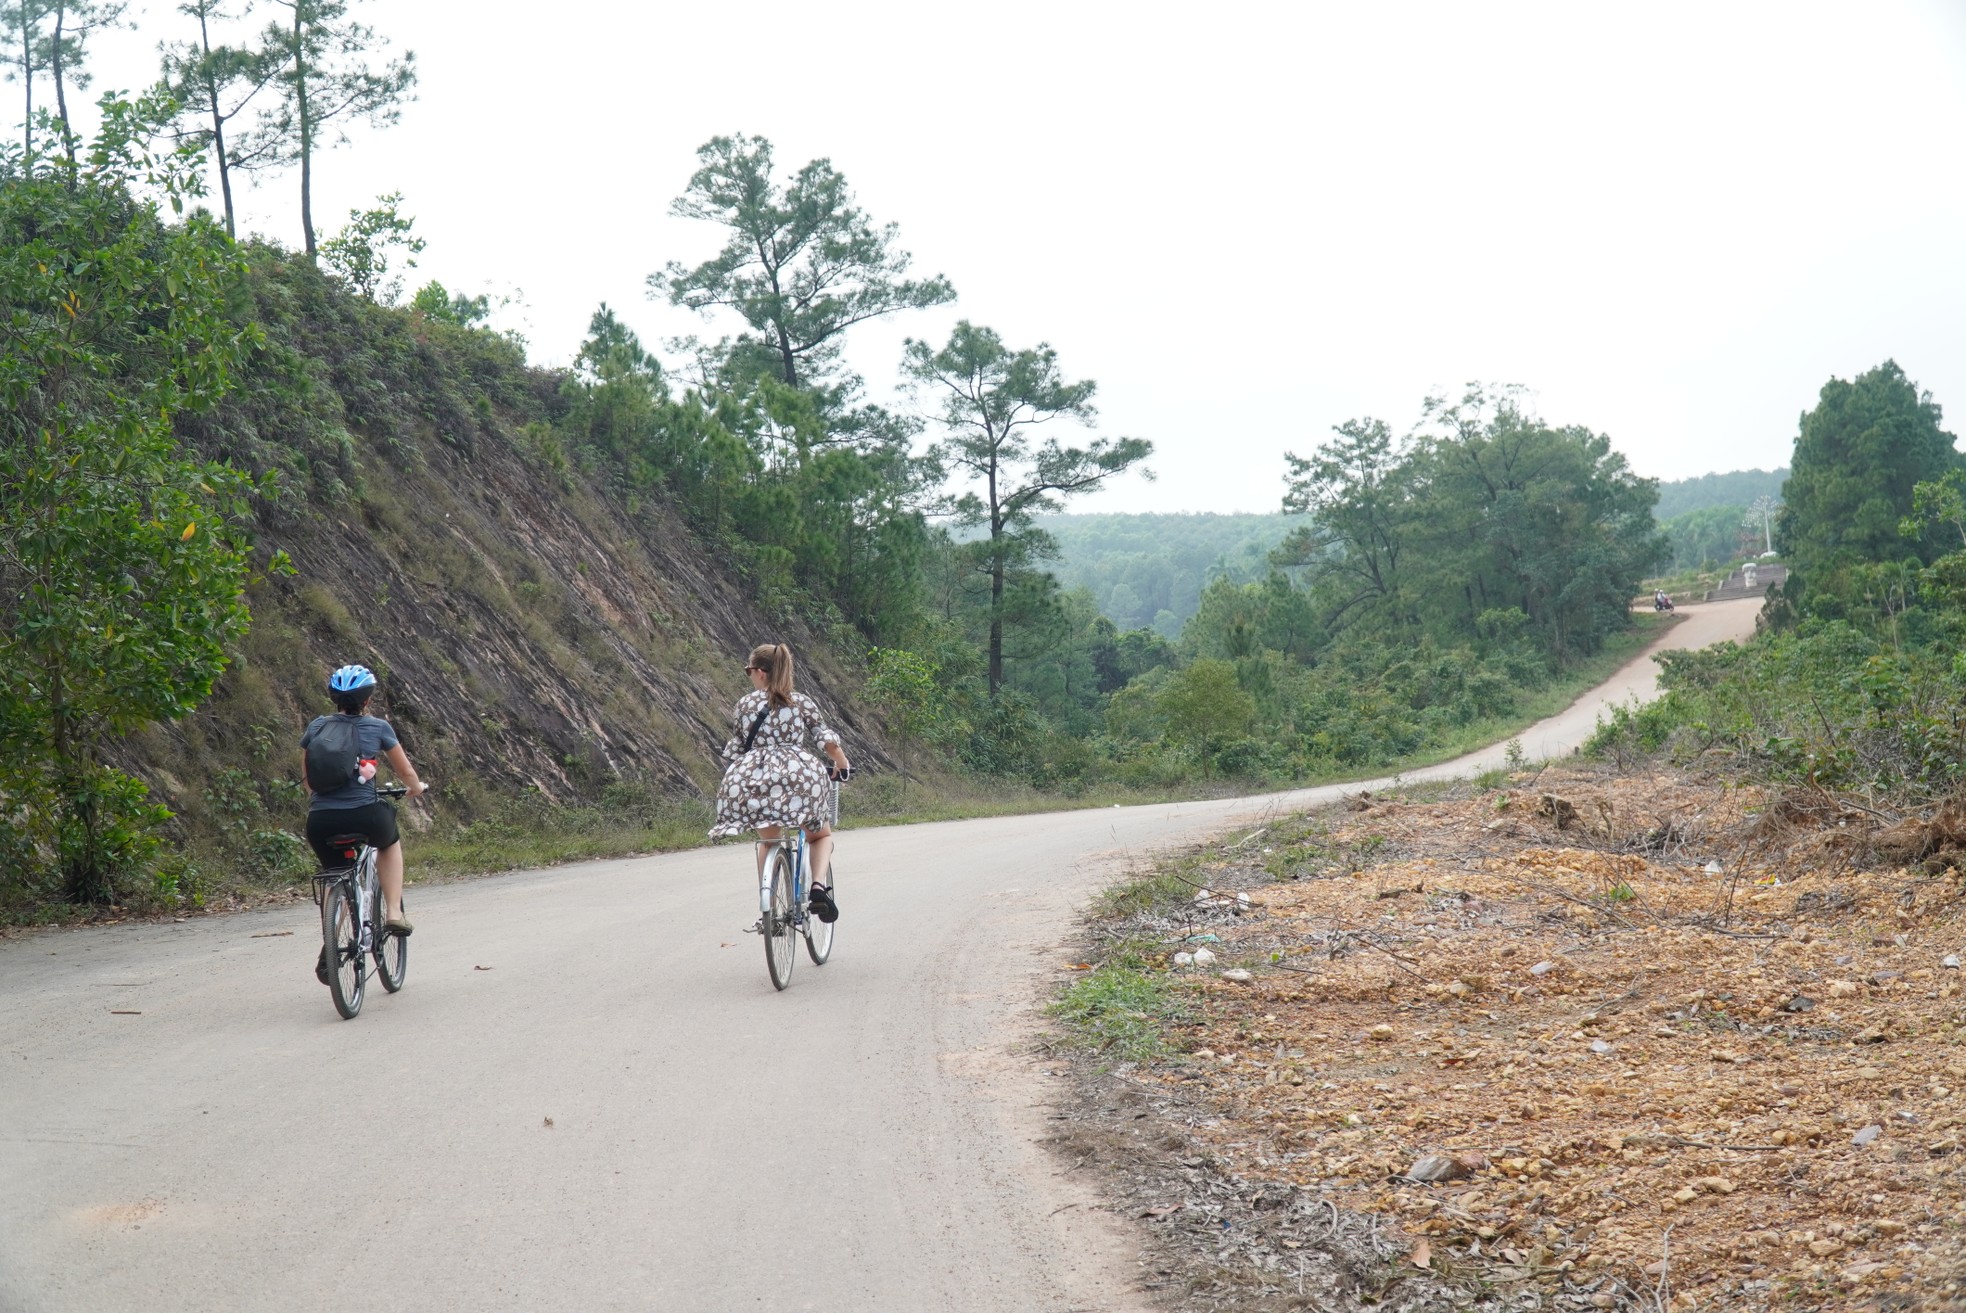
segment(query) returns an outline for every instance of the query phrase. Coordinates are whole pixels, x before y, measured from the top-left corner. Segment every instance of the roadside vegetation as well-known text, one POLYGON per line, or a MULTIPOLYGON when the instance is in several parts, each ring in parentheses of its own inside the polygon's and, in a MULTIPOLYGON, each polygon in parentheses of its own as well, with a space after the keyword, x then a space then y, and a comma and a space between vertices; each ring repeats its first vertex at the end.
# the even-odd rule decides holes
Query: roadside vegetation
POLYGON ((785 170, 764 138, 719 136, 704 145, 674 212, 724 231, 721 254, 649 274, 649 295, 702 313, 715 335, 662 359, 602 305, 571 370, 533 370, 486 300, 404 281, 423 245, 401 195, 387 195, 317 242, 303 186, 300 252, 244 240, 200 204, 205 178, 259 166, 313 168, 313 145, 280 136, 318 85, 297 78, 302 56, 369 97, 349 112, 386 125, 414 80, 411 61, 328 5, 265 46, 230 47, 216 9, 189 10, 199 41, 170 51, 172 81, 137 101, 106 97, 97 139, 41 114, 0 158, 8 248, 0 288, 24 336, 13 360, 0 522, 8 661, 0 678, 0 902, 16 917, 108 906, 201 907, 305 875, 289 752, 317 667, 357 659, 384 671, 385 707, 442 784, 419 869, 448 870, 666 847, 689 840, 715 772, 724 656, 763 630, 797 637, 814 680, 864 721, 865 756, 922 783, 859 817, 921 817, 1219 792, 1328 779, 1438 759, 1518 728, 1577 693, 1643 640, 1624 603, 1663 550, 1648 524, 1652 492, 1596 434, 1527 416, 1508 391, 1429 401, 1407 437, 1364 419, 1287 472, 1288 541, 1207 582, 1177 634, 1113 625, 1085 592, 1060 589, 1044 518, 1151 459, 1149 440, 1100 434, 1093 381, 1071 376, 1050 344, 1019 344, 966 320, 943 343, 910 342, 898 369, 915 402, 907 415, 869 404, 838 349, 856 323, 951 301, 948 280, 916 272, 895 228, 866 214, 826 160, 785 170), (229 123, 246 71, 279 89, 266 123, 229 123), (777 289, 795 284, 844 289, 816 302, 777 289))
POLYGON ((1465 784, 1358 798, 1307 816, 1279 817, 1133 875, 1104 896, 1053 1014, 1059 1054, 1074 1054, 1082 1104, 1191 1129, 1149 1146, 1088 1112, 1069 1141, 1111 1145, 1109 1189, 1142 1203, 1168 1249, 1174 1307, 1295 1308, 1294 1265, 1337 1298, 1464 1307, 1529 1304, 1642 1310, 1951 1307, 1966 1293, 1965 1198, 1956 1164, 1966 1120, 1966 1029, 1960 947, 1966 928, 1966 728, 1960 646, 1966 567, 1966 471, 1933 401, 1889 362, 1852 380, 1831 380, 1802 423, 1775 544, 1793 570, 1749 642, 1663 655, 1663 697, 1609 717, 1582 764, 1498 770, 1465 784), (1399 1260, 1365 1263, 1347 1237, 1369 1233, 1399 1260), (1213 1244, 1225 1218, 1240 1242, 1213 1244))

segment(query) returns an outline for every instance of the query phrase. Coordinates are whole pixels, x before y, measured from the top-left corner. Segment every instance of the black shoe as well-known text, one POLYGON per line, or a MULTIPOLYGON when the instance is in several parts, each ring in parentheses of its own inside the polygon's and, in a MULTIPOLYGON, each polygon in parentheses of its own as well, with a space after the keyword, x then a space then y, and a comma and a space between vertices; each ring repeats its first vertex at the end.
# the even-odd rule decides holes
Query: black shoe
POLYGON ((331 980, 327 959, 327 951, 324 946, 317 960, 316 974, 317 980, 324 986, 331 986, 331 980))
POLYGON ((834 900, 829 886, 816 884, 812 887, 809 897, 809 909, 821 921, 829 924, 835 922, 839 915, 839 910, 834 900))

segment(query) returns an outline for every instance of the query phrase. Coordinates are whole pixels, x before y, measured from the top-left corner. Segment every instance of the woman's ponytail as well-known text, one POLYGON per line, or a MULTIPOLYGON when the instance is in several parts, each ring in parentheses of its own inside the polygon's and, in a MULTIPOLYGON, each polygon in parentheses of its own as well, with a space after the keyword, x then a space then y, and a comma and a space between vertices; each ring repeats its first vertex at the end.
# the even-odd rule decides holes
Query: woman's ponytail
POLYGON ((751 652, 750 665, 766 672, 768 701, 771 705, 783 707, 791 705, 794 688, 794 660, 792 651, 787 644, 760 644, 751 652))

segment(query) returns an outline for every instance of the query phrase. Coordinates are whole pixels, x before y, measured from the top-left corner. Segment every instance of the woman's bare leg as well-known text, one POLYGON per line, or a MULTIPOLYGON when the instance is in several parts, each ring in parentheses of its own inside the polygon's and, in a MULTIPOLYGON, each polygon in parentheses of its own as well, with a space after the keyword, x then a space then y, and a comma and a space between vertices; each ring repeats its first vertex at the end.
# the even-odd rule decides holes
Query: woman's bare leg
POLYGON ((808 832, 810 851, 810 884, 830 883, 830 863, 833 847, 833 835, 830 829, 808 832))
POLYGON ((403 846, 401 840, 378 852, 377 867, 385 903, 385 920, 395 920, 403 918, 402 899, 405 865, 403 846))
POLYGON ((763 827, 758 830, 759 839, 754 845, 757 867, 761 913, 769 915, 769 888, 765 872, 766 857, 772 846, 780 837, 780 827, 763 827))

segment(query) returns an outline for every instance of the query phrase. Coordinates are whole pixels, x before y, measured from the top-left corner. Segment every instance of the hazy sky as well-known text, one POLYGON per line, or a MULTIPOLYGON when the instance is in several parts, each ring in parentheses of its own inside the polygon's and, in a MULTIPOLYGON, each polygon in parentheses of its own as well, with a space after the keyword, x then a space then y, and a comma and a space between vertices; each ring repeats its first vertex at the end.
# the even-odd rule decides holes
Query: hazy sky
MULTIPOLYGON (((646 298, 643 279, 669 259, 701 260, 719 244, 715 228, 667 217, 702 141, 721 132, 766 135, 786 168, 830 156, 875 219, 897 221, 919 271, 947 273, 961 293, 956 306, 858 330, 849 354, 877 397, 891 389, 903 336, 942 338, 958 316, 995 326, 1014 346, 1049 340, 1069 375, 1098 379, 1104 430, 1153 439, 1158 482, 1128 476, 1080 510, 1275 510, 1285 450, 1309 451, 1345 418, 1374 414, 1405 430, 1427 392, 1479 379, 1528 385, 1544 418, 1606 431, 1641 473, 1667 478, 1786 462, 1797 422, 1824 382, 1894 358, 1966 426, 1966 0, 1868 0, 1864 3, 1217 3, 1188 6, 1005 0, 981 7, 847 1, 727 4, 367 0, 356 13, 416 52, 423 80, 400 125, 324 156, 316 165, 316 226, 327 234, 377 194, 400 189, 429 247, 416 274, 464 291, 523 289, 525 307, 502 321, 527 333, 536 361, 565 363, 603 299, 648 339, 729 330, 646 298)), ((138 31, 101 40, 97 89, 150 80, 155 42, 188 26, 165 0, 137 0, 138 31)), ((243 194, 246 228, 299 245, 297 178, 280 175, 243 194)))

